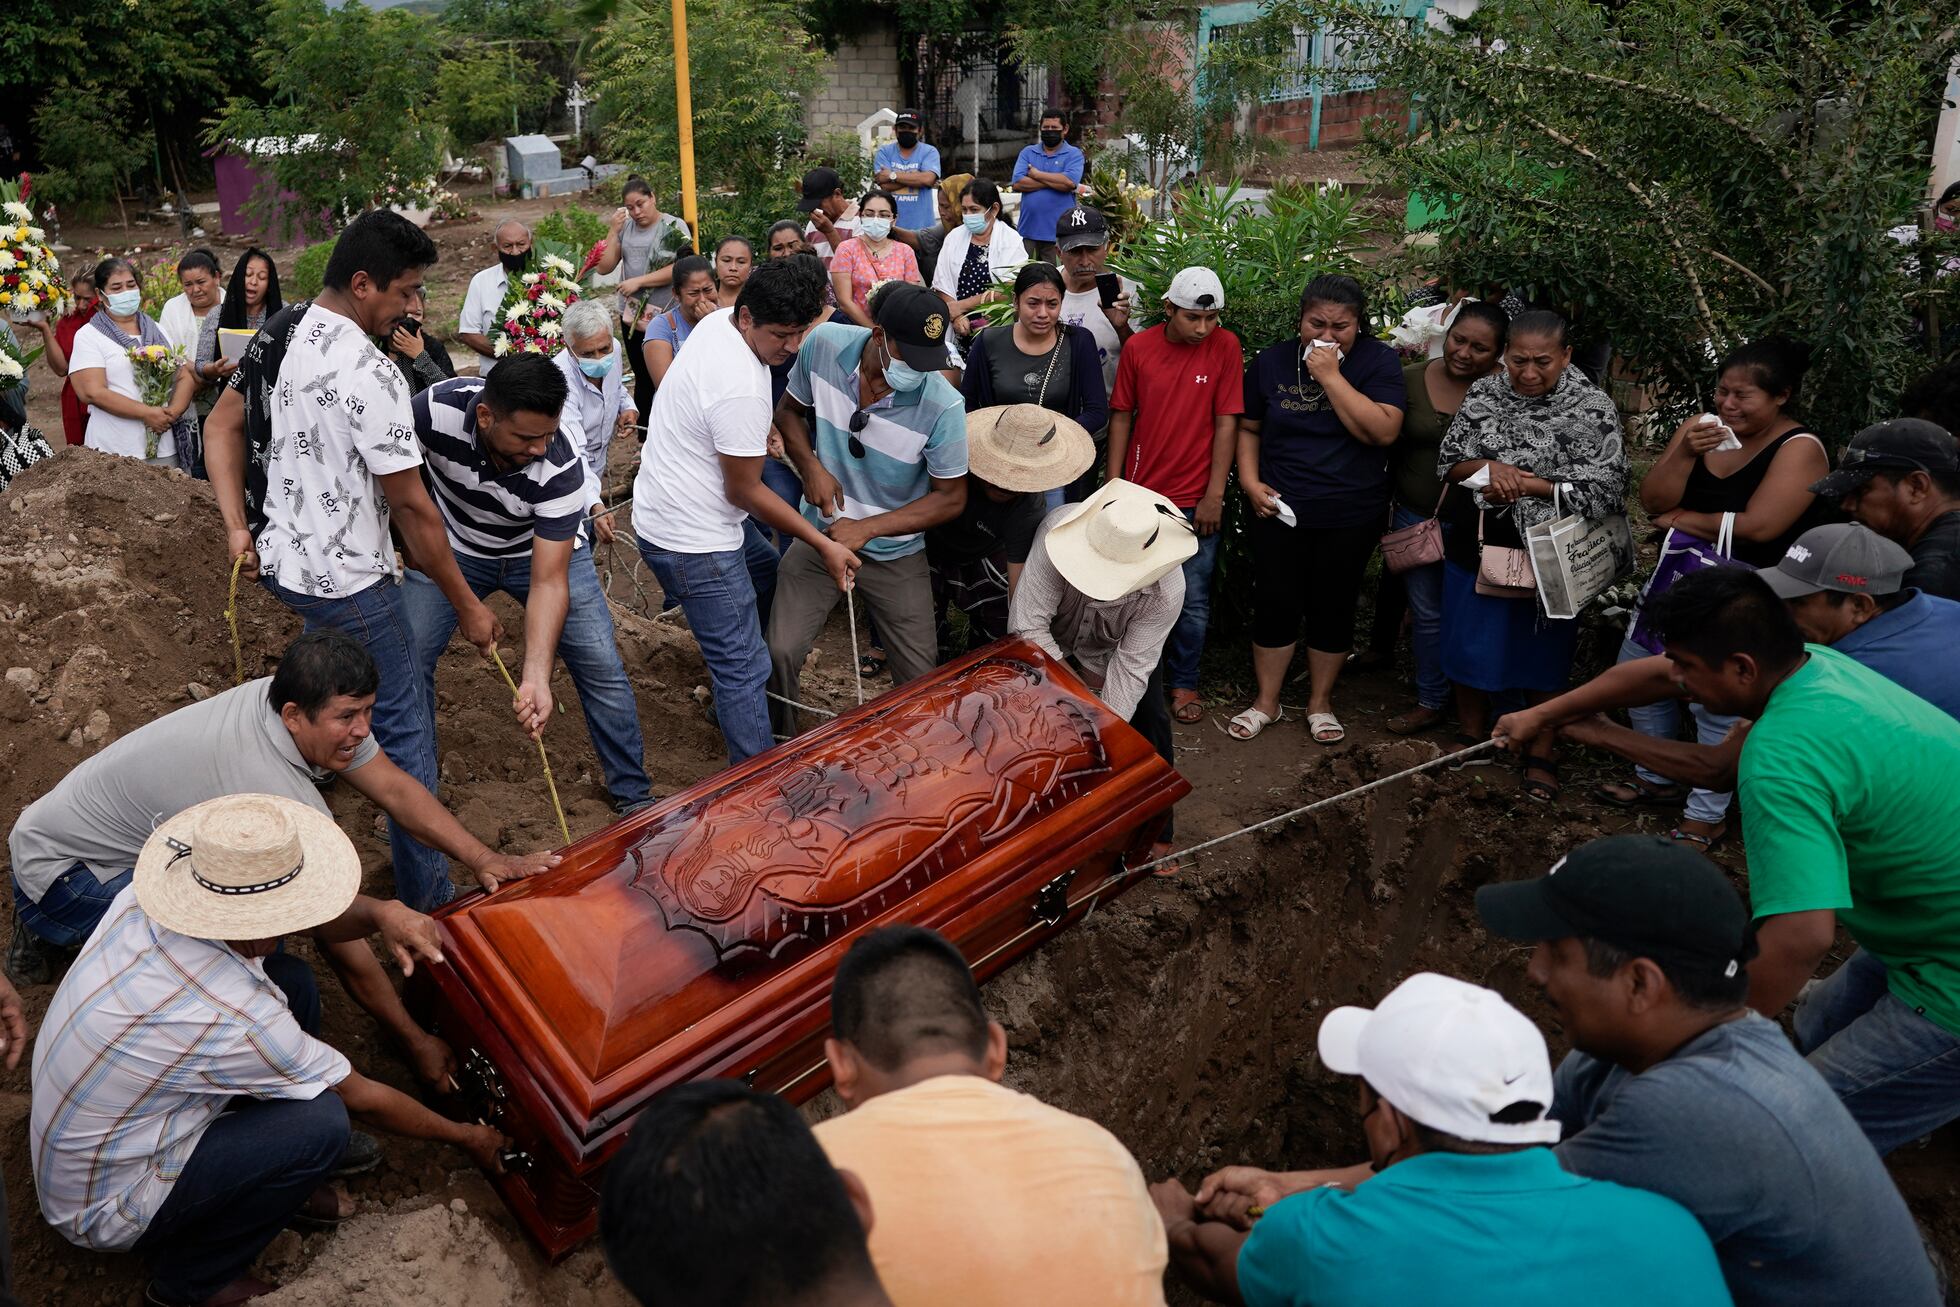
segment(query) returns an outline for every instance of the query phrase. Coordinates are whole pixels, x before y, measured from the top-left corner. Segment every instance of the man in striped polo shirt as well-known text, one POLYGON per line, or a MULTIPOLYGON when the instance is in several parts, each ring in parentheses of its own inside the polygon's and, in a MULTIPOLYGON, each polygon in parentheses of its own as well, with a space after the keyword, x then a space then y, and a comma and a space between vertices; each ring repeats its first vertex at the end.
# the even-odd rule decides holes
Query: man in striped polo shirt
MULTIPOLYGON (((517 705, 519 719, 534 736, 541 734, 555 707, 550 682, 554 652, 562 656, 578 693, 611 800, 622 814, 651 802, 636 702, 616 643, 615 631, 588 545, 580 530, 586 510, 586 468, 581 454, 559 426, 569 387, 560 369, 541 354, 510 355, 488 378, 458 377, 418 393, 412 404, 425 481, 443 519, 459 570, 479 600, 501 589, 525 607, 525 649, 517 705)), ((456 612, 435 582, 410 569, 404 599, 433 730, 435 667, 457 624, 456 612)))
MULTIPOLYGON (((896 685, 929 672, 937 663, 937 638, 924 531, 958 517, 964 508, 968 467, 965 405, 959 393, 937 372, 945 365, 948 319, 943 300, 922 286, 891 281, 874 290, 869 306, 875 325, 871 329, 828 323, 811 330, 797 356, 775 419, 790 460, 804 482, 804 517, 863 560, 853 586, 876 619, 896 685)), ((782 557, 767 638, 775 693, 797 699, 799 670, 840 596, 821 582, 826 569, 815 551, 799 540, 782 557)), ((777 732, 796 734, 795 710, 773 704, 777 732)))

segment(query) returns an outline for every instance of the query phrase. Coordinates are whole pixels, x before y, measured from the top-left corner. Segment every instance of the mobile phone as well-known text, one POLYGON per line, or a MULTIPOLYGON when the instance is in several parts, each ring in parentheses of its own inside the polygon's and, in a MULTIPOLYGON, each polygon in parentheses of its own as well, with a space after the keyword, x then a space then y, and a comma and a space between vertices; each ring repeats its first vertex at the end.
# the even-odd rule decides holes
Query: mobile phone
POLYGON ((1097 273, 1096 282, 1101 304, 1105 308, 1114 305, 1120 297, 1121 291, 1120 279, 1117 274, 1110 272, 1097 273))

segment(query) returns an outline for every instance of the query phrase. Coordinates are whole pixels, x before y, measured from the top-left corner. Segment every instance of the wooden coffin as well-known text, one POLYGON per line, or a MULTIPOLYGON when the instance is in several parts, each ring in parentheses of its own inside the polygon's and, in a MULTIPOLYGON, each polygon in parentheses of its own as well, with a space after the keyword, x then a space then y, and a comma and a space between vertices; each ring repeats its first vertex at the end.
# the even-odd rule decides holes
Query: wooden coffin
POLYGON ((930 926, 956 941, 983 980, 1129 885, 1167 810, 1190 786, 1069 672, 1024 641, 1001 641, 571 845, 552 873, 456 901, 437 913, 448 965, 427 969, 434 1026, 456 1048, 471 1109, 514 1139, 509 1173, 493 1179, 526 1231, 555 1259, 595 1230, 598 1173, 649 1096, 676 1082, 730 1075, 801 1102, 829 1083, 822 1053, 834 967, 859 932, 896 921, 930 926))

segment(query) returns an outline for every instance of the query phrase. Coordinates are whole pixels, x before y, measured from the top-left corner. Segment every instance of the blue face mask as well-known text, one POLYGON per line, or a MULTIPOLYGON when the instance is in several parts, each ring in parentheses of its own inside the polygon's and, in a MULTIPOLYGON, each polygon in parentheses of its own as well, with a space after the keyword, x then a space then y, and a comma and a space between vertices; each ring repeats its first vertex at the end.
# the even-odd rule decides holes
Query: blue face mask
POLYGON ((962 214, 962 222, 966 230, 973 235, 978 235, 985 231, 988 223, 987 216, 983 213, 978 214, 962 214))
POLYGON ((588 378, 595 380, 603 379, 613 368, 613 357, 609 354, 604 357, 596 359, 580 357, 576 360, 580 371, 588 378))
POLYGON ((142 291, 135 289, 109 293, 104 298, 105 303, 112 316, 125 317, 136 314, 141 305, 142 291))

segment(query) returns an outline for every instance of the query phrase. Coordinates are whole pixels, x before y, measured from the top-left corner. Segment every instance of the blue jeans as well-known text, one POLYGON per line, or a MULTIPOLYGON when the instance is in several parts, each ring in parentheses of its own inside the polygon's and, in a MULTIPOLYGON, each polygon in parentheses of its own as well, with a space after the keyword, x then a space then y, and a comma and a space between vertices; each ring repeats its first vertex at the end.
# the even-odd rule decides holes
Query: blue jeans
MULTIPOLYGON (((302 618, 306 632, 330 628, 345 633, 365 647, 376 664, 379 682, 372 714, 372 734, 378 746, 394 764, 433 793, 437 784, 436 744, 432 713, 424 700, 424 679, 419 673, 401 587, 386 577, 348 597, 317 598, 285 589, 267 576, 260 582, 283 604, 302 618)), ((418 842, 392 818, 389 823, 391 855, 398 899, 419 912, 429 912, 454 897, 446 855, 418 842)))
POLYGON ((107 882, 100 881, 86 865, 78 862, 51 884, 39 903, 29 900, 16 880, 12 886, 17 926, 26 928, 42 940, 62 948, 79 947, 91 934, 113 900, 133 879, 133 870, 122 872, 107 882))
MULTIPOLYGON (((764 458, 761 477, 764 484, 774 491, 793 509, 798 508, 802 497, 802 482, 796 472, 787 464, 774 458, 764 458)), ((755 518, 749 519, 771 544, 779 558, 789 547, 795 537, 782 533, 772 533, 764 530, 755 518)))
MULTIPOLYGON (((614 627, 589 546, 575 549, 568 563, 569 605, 556 651, 574 682, 586 720, 587 729, 615 808, 623 811, 650 801, 650 783, 644 767, 644 745, 634 696, 617 644, 614 627)), ((455 610, 436 582, 412 569, 406 574, 403 601, 416 644, 415 650, 432 737, 435 730, 435 669, 459 622, 455 610)), ((522 605, 529 601, 532 559, 529 553, 497 561, 458 553, 454 557, 463 577, 479 600, 501 590, 522 605)))
MULTIPOLYGON (((1631 708, 1628 713, 1632 728, 1652 738, 1670 740, 1678 738, 1683 707, 1682 701, 1671 699, 1661 703, 1631 708)), ((1693 789, 1686 802, 1683 815, 1689 819, 1714 825, 1721 822, 1729 810, 1731 793, 1693 789)), ((1712 713, 1698 703, 1686 703, 1686 707, 1695 722, 1697 741, 1704 746, 1719 745, 1738 721, 1738 717, 1712 713)), ((1653 656, 1629 638, 1623 641, 1616 661, 1620 663, 1653 656)), ((1671 779, 1644 767, 1635 767, 1636 776, 1646 784, 1662 786, 1672 784, 1671 779)))
POLYGON ((744 549, 695 554, 666 551, 638 538, 638 549, 664 591, 679 602, 709 671, 718 721, 724 734, 731 766, 774 746, 765 692, 771 665, 757 608, 757 597, 747 555, 762 535, 747 523, 744 549))
POLYGON ((1860 949, 1804 996, 1792 1017, 1798 1048, 1843 1102, 1881 1156, 1960 1116, 1960 1038, 1890 992, 1887 966, 1868 951, 1860 949))
MULTIPOLYGON (((349 1118, 339 1094, 328 1090, 309 1100, 260 1100, 241 1095, 205 1129, 183 1170, 133 1248, 152 1257, 155 1294, 168 1303, 199 1303, 242 1275, 339 1162, 349 1140, 349 1118)), ((265 958, 266 973, 284 992, 302 1027, 317 1032, 319 1004, 314 980, 304 963, 282 954, 265 958)))
MULTIPOLYGON (((1199 666, 1209 620, 1210 590, 1222 533, 1215 533, 1198 537, 1199 551, 1181 566, 1186 588, 1181 612, 1166 643, 1162 659, 1165 666, 1165 678, 1171 690, 1198 690, 1199 666)), ((1195 509, 1184 509, 1187 521, 1195 521, 1195 509)))
MULTIPOLYGON (((1442 710, 1449 704, 1450 683, 1442 671, 1442 614, 1443 564, 1438 562, 1400 573, 1398 578, 1403 586, 1411 616, 1413 648, 1417 675, 1418 704, 1425 709, 1442 710)), ((1429 515, 1398 504, 1393 510, 1392 529, 1401 529, 1426 520, 1429 515)))

